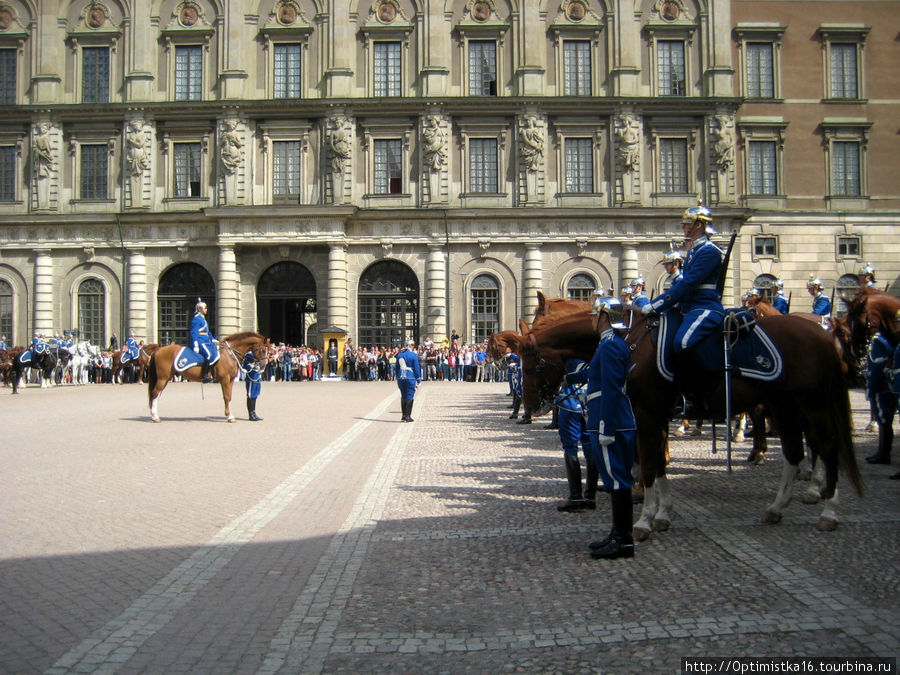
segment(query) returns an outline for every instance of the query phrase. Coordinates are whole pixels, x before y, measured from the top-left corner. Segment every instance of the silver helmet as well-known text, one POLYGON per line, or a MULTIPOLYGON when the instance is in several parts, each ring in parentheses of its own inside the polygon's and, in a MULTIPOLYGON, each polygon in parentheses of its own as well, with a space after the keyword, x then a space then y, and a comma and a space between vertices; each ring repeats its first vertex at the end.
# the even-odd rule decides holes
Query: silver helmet
POLYGON ((597 297, 594 301, 590 314, 594 316, 604 313, 607 314, 612 328, 617 329, 625 329, 624 316, 624 309, 622 304, 618 299, 607 297, 597 297))

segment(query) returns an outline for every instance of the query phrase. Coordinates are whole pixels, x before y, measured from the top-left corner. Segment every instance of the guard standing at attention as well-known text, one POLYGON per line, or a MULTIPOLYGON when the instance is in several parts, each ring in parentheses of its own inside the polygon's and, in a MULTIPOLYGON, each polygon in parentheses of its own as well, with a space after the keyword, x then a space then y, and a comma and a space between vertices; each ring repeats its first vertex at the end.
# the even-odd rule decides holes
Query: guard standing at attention
MULTIPOLYGON (((586 431, 586 424, 580 395, 582 386, 564 382, 556 399, 556 408, 558 412, 558 431, 564 454, 564 459, 569 490, 569 498, 557 506, 557 510, 564 512, 573 512, 596 509, 596 496, 599 474, 590 452, 590 438, 586 431), (582 491, 581 469, 578 454, 580 444, 585 455, 587 474, 587 482, 582 491)), ((567 374, 574 374, 586 368, 587 364, 583 360, 573 358, 566 361, 565 368, 567 374)))
POLYGON ((215 380, 210 374, 211 368, 219 359, 220 355, 214 338, 211 333, 206 317, 208 310, 206 303, 199 299, 194 309, 196 310, 191 322, 190 333, 193 351, 203 356, 205 360, 202 373, 202 383, 210 383, 215 380))
POLYGON ((634 557, 634 547, 632 535, 633 513, 631 490, 633 484, 632 471, 636 450, 636 424, 630 401, 625 391, 627 376, 632 367, 631 353, 624 339, 616 331, 625 329, 623 308, 620 302, 613 298, 599 297, 594 302, 591 312, 596 330, 600 335, 600 341, 588 369, 565 377, 568 384, 587 383, 587 400, 588 412, 587 429, 591 442, 591 453, 606 489, 611 495, 613 525, 610 534, 605 539, 590 543, 591 557, 609 559, 634 557))
POLYGON ((895 351, 900 343, 898 336, 889 326, 885 326, 875 333, 872 339, 867 360, 867 393, 874 418, 878 422, 879 442, 877 452, 865 459, 869 464, 890 464, 893 438, 893 422, 897 401, 889 376, 892 369, 895 351))
POLYGON ((401 400, 402 422, 413 422, 411 415, 416 389, 422 378, 418 354, 413 350, 415 343, 411 338, 404 349, 397 354, 397 383, 400 390, 401 400))
POLYGON ((247 410, 250 421, 262 421, 263 419, 256 414, 256 403, 261 391, 261 381, 260 364, 252 350, 248 350, 242 360, 241 366, 246 375, 247 410))

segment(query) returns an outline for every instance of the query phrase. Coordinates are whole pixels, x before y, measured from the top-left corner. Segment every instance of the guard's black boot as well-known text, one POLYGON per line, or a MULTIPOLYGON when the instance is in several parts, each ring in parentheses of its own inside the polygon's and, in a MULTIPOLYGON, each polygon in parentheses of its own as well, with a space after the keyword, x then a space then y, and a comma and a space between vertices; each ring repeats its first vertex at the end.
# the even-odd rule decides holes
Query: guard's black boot
POLYGON ((585 501, 582 494, 581 471, 578 456, 566 453, 564 457, 567 479, 569 487, 569 498, 557 506, 557 510, 561 512, 575 512, 580 511, 586 508, 585 501))
POLYGON ((869 464, 890 464, 891 460, 891 453, 893 437, 893 429, 891 425, 883 424, 879 424, 878 430, 879 434, 879 440, 878 451, 873 455, 865 459, 869 464))
POLYGON ((703 418, 703 414, 701 406, 696 403, 691 396, 685 395, 684 398, 684 406, 682 416, 684 419, 693 420, 698 420, 703 418))
MULTIPOLYGON (((598 490, 599 473, 595 463, 591 457, 587 455, 586 460, 586 481, 584 495, 585 507, 590 510, 596 510, 596 494, 598 490)), ((606 491, 601 485, 600 490, 606 491)))
POLYGON ((411 414, 414 402, 414 399, 410 399, 405 402, 406 404, 406 422, 412 423, 415 420, 411 416, 411 414))
POLYGON ((402 412, 401 421, 404 422, 409 422, 408 409, 408 405, 409 401, 405 399, 401 399, 401 414, 402 412))
POLYGON ((513 411, 509 417, 509 419, 517 419, 521 403, 521 399, 518 395, 514 395, 513 411))
POLYGON ((549 430, 554 430, 559 428, 558 424, 559 414, 559 407, 554 405, 552 412, 552 419, 550 423, 543 428, 549 430))
POLYGON ((591 557, 597 559, 633 558, 634 554, 634 545, 632 535, 632 514, 631 491, 629 487, 624 489, 614 490, 611 494, 611 499, 613 519, 613 531, 606 545, 591 551, 591 557))
POLYGON ((211 374, 211 367, 209 363, 205 362, 202 369, 202 383, 210 383, 215 382, 211 374))
POLYGON ((518 421, 517 424, 531 424, 532 422, 532 417, 530 412, 526 411, 523 415, 521 420, 518 421))
POLYGON ((249 417, 250 421, 262 421, 263 418, 259 417, 256 412, 256 403, 257 399, 253 398, 254 399, 248 399, 247 402, 249 417))

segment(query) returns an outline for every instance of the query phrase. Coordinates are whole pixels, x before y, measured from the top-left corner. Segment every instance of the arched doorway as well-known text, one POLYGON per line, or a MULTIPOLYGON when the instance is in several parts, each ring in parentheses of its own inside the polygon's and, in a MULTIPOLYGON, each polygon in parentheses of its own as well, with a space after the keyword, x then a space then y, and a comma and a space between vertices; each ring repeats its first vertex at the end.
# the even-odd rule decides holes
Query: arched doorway
POLYGON ((210 273, 201 265, 194 263, 180 263, 167 270, 160 279, 157 293, 158 309, 159 343, 164 344, 173 343, 188 344, 190 323, 198 299, 202 299, 208 306, 207 319, 211 327, 215 328, 215 308, 216 300, 214 280, 210 273))
POLYGON ((773 275, 768 273, 764 273, 757 276, 754 280, 754 288, 760 291, 761 296, 767 303, 772 304, 775 296, 777 293, 777 278, 773 275))
POLYGON ((257 286, 257 318, 260 331, 274 342, 281 342, 296 346, 307 344, 307 327, 315 322, 316 302, 316 282, 311 272, 304 265, 290 261, 282 261, 271 266, 262 275, 257 286))
POLYGON ((419 343, 419 283, 414 272, 406 265, 397 261, 382 261, 372 265, 363 274, 360 280, 358 302, 359 329, 358 344, 365 347, 400 347, 407 336, 419 343))

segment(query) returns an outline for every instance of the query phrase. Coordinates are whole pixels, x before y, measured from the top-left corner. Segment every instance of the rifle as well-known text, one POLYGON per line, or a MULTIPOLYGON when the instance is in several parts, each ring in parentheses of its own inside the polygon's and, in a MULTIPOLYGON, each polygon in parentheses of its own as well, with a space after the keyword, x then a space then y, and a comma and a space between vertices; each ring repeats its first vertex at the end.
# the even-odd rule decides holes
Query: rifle
POLYGON ((789 313, 790 312, 790 308, 792 296, 792 291, 790 291, 789 294, 787 304, 787 312, 785 313, 789 313))
POLYGON ((734 230, 731 235, 728 247, 724 256, 716 286, 717 293, 721 299, 724 288, 730 259, 737 234, 737 230, 734 230))

